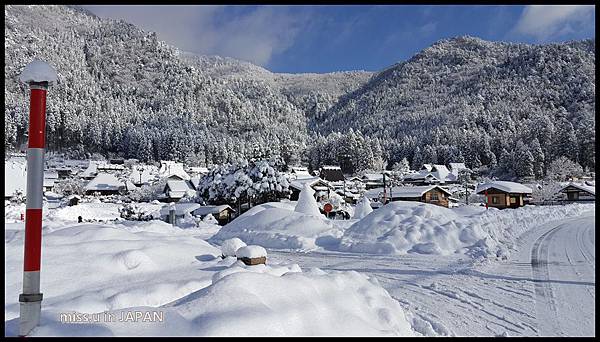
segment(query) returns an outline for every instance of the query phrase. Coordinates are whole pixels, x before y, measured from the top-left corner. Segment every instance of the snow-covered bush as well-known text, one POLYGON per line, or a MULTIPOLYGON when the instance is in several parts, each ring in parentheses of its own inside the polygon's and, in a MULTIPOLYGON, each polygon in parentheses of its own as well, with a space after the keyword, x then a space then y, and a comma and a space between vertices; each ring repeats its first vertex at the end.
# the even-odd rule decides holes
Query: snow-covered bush
POLYGON ((223 164, 212 168, 210 172, 201 179, 198 188, 199 195, 209 203, 214 204, 234 204, 238 201, 246 202, 251 201, 254 203, 259 204, 283 198, 288 197, 289 193, 289 184, 285 175, 281 173, 272 165, 270 161, 262 160, 249 162, 245 160, 234 164, 223 164))

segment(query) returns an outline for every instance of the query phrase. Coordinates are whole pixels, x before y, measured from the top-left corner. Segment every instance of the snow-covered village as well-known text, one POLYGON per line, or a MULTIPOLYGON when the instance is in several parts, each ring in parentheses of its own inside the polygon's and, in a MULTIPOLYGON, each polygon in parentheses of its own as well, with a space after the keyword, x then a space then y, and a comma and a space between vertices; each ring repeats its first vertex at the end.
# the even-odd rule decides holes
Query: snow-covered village
POLYGON ((5 5, 5 336, 349 336, 456 337, 595 336, 595 5, 483 6, 336 6, 87 6, 5 5), (502 36, 486 28, 499 16, 514 18, 502 36), (397 54, 374 47, 371 35, 354 30, 374 32, 387 38, 381 44, 397 54), (345 44, 363 44, 356 56, 338 50, 345 44), (414 20, 414 29, 396 22, 414 20), (419 18, 434 20, 420 27, 419 18), (360 20, 360 30, 347 25, 360 20), (480 18, 467 25, 463 18, 480 18))

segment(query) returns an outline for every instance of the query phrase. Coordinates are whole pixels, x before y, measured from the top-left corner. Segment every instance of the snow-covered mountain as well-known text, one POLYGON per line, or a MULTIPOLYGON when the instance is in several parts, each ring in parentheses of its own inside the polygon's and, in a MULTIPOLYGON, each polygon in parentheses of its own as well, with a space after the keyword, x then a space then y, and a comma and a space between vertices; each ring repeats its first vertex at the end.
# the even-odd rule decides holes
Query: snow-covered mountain
POLYGON ((545 45, 532 45, 489 42, 470 37, 442 40, 411 58, 377 73, 358 71, 321 74, 278 74, 246 62, 215 56, 195 56, 180 51, 157 39, 155 33, 148 33, 122 21, 99 18, 81 9, 63 6, 5 6, 5 148, 13 148, 25 141, 28 105, 26 88, 17 82, 17 75, 32 58, 48 60, 57 70, 60 80, 51 90, 48 105, 48 146, 52 149, 67 149, 74 153, 95 152, 147 159, 176 159, 192 163, 219 163, 244 158, 280 155, 290 163, 304 158, 313 167, 329 163, 342 164, 347 172, 379 167, 384 159, 391 165, 405 157, 416 165, 421 161, 442 163, 464 159, 468 166, 499 164, 498 171, 517 170, 517 176, 545 171, 553 160, 563 155, 588 167, 594 166, 595 110, 595 40, 545 45))

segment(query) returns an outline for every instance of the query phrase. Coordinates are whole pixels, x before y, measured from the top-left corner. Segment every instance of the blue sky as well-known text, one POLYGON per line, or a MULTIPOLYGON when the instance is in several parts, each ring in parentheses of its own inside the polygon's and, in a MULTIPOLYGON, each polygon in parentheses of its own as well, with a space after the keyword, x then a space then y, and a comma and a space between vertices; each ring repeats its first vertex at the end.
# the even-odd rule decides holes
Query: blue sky
POLYGON ((146 30, 157 32, 159 38, 185 51, 203 55, 219 55, 249 61, 275 72, 326 72, 352 70, 380 70, 400 61, 406 60, 422 49, 441 39, 463 35, 476 36, 486 40, 533 43, 537 44, 595 37, 595 6, 485 6, 481 5, 439 6, 404 5, 382 6, 349 5, 329 6, 110 6, 83 6, 98 16, 122 19, 146 30))

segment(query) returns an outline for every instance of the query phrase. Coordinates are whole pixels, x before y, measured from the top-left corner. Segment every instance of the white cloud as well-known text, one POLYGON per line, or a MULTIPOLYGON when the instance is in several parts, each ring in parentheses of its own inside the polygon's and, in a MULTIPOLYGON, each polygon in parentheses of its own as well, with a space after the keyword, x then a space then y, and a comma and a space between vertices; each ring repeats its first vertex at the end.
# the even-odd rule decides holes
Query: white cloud
POLYGON ((591 5, 530 5, 525 7, 516 25, 513 30, 516 33, 533 37, 540 41, 546 41, 550 39, 558 38, 582 29, 588 30, 594 26, 594 14, 595 6, 591 5))
POLYGON ((292 45, 299 31, 306 25, 309 18, 304 11, 296 11, 293 15, 289 8, 266 6, 260 6, 250 11, 230 11, 226 13, 226 6, 145 6, 124 6, 120 5, 112 6, 97 5, 99 6, 82 6, 99 16, 125 20, 145 30, 156 32, 159 38, 177 47, 181 50, 199 54, 227 56, 248 61, 263 66, 269 63, 273 56, 284 51, 292 45))

